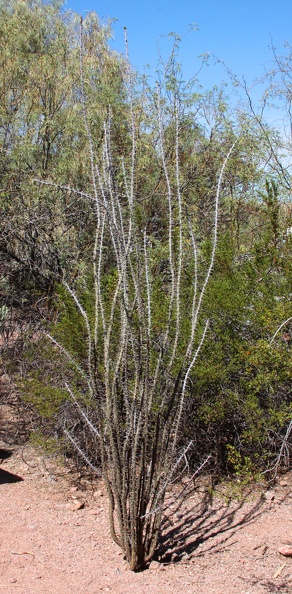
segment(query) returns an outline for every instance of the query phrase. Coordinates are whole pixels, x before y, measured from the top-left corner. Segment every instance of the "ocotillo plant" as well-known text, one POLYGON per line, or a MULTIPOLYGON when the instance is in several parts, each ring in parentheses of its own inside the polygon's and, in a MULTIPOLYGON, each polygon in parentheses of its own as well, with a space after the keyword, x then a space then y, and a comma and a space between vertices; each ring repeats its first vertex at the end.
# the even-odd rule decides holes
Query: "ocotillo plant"
MULTIPOLYGON (((181 104, 176 83, 165 94, 160 84, 153 93, 154 101, 156 142, 153 157, 160 171, 159 198, 163 212, 158 233, 148 216, 150 196, 142 195, 139 183, 139 166, 141 154, 151 139, 151 130, 140 123, 135 104, 130 71, 125 86, 128 91, 125 154, 115 154, 115 144, 112 140, 113 124, 110 109, 103 127, 103 147, 97 155, 90 127, 82 62, 82 30, 81 26, 81 98, 88 141, 92 192, 82 193, 82 197, 92 202, 95 210, 95 235, 92 256, 92 291, 90 313, 83 304, 82 296, 64 281, 64 285, 83 319, 88 348, 84 369, 68 354, 70 361, 87 386, 87 409, 78 401, 72 388, 67 382, 67 390, 88 429, 99 441, 102 471, 109 499, 111 535, 121 547, 132 570, 137 571, 146 567, 154 555, 160 528, 166 491, 176 476, 191 444, 177 451, 188 382, 208 328, 208 320, 202 320, 201 311, 203 299, 213 267, 217 241, 218 213, 221 181, 232 147, 224 159, 214 192, 214 228, 209 263, 200 266, 201 258, 196 239, 195 218, 184 203, 181 190, 180 167, 180 136, 181 104), (172 160, 166 148, 166 136, 171 128, 174 140, 172 160), (88 411, 94 409, 94 424, 88 411)), ((65 352, 61 344, 52 338, 56 345, 65 352)), ((74 442, 72 435, 65 429, 67 435, 74 442)))

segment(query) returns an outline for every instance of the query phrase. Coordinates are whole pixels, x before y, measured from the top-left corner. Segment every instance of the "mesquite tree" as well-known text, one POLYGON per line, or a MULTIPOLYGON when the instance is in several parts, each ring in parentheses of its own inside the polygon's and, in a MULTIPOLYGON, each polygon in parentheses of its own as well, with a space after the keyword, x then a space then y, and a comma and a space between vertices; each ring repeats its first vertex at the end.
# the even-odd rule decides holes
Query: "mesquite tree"
MULTIPOLYGON (((160 83, 155 90, 152 108, 156 115, 152 130, 141 121, 135 100, 133 81, 130 69, 124 86, 128 89, 125 154, 115 154, 111 137, 113 125, 110 108, 103 129, 103 145, 98 154, 95 150, 88 115, 88 106, 82 60, 83 43, 81 25, 81 97, 85 128, 87 132, 92 191, 81 195, 94 206, 96 225, 91 264, 91 304, 85 306, 82 293, 64 280, 64 285, 83 321, 87 342, 87 356, 84 366, 51 335, 52 342, 67 356, 85 388, 86 395, 83 399, 76 395, 75 387, 66 382, 66 389, 88 430, 99 443, 103 476, 109 498, 111 536, 121 547, 132 571, 142 570, 150 562, 157 544, 166 490, 177 475, 191 443, 179 450, 180 428, 189 379, 208 328, 208 321, 201 320, 201 307, 214 262, 217 239, 219 197, 222 178, 232 147, 223 161, 214 192, 214 221, 212 245, 209 251, 209 262, 200 264, 202 258, 196 239, 196 216, 182 198, 180 172, 180 126, 182 119, 182 103, 175 80, 164 91, 160 83), (139 165, 142 152, 156 134, 155 158, 160 170, 160 200, 162 213, 158 235, 148 218, 150 197, 139 192, 139 165), (174 140, 171 160, 166 149, 166 137, 171 127, 174 140)), ((66 427, 65 434, 79 447, 66 427)))
MULTIPOLYGON (((45 185, 41 187, 33 183, 34 178, 84 189, 89 180, 86 166, 87 138, 83 123, 80 103, 79 46, 79 18, 71 12, 65 12, 60 2, 0 0, 0 253, 1 285, 0 301, 8 306, 21 309, 25 304, 35 303, 46 295, 54 293, 55 282, 60 279, 64 268, 69 278, 69 267, 73 275, 90 242, 92 217, 90 205, 78 197, 74 198, 66 191, 57 191, 45 185)), ((122 108, 122 87, 123 59, 108 49, 109 27, 101 25, 97 15, 92 12, 84 20, 83 70, 88 84, 87 94, 90 102, 89 119, 97 143, 101 133, 105 107, 111 98, 113 114, 122 108)))

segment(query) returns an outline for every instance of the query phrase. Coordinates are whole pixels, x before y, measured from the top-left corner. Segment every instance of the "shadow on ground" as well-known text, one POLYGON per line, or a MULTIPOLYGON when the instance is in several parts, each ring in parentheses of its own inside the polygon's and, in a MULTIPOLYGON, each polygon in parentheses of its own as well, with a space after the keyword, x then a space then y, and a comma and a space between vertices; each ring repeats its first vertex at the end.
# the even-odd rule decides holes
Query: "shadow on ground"
POLYGON ((243 512, 248 495, 240 501, 231 505, 213 506, 211 496, 207 494, 201 500, 191 505, 185 501, 177 504, 175 508, 169 509, 162 523, 160 543, 154 558, 162 563, 179 562, 185 557, 205 555, 222 551, 231 544, 231 539, 235 536, 236 532, 248 524, 254 522, 263 512, 263 505, 260 499, 249 505, 248 510, 243 512), (205 545, 200 553, 200 545, 205 545))
POLYGON ((23 478, 4 470, 1 467, 0 470, 0 486, 1 484, 14 483, 19 482, 24 480, 23 478))
POLYGON ((7 459, 11 457, 13 452, 9 450, 3 449, 0 448, 0 462, 7 459))
MULTIPOLYGON (((9 472, 1 468, 0 469, 0 485, 3 484, 10 483, 14 483, 25 480, 23 478, 9 472)), ((0 463, 9 458, 12 456, 13 452, 9 450, 0 448, 0 463)))

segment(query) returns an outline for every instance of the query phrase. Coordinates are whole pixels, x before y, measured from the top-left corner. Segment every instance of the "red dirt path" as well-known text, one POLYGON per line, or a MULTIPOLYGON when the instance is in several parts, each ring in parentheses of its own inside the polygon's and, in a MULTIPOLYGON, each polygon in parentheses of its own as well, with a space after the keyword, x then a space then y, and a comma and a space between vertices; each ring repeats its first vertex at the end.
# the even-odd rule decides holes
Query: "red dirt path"
MULTIPOLYGON (((0 493, 1 515, 0 542, 0 594, 97 594, 101 592, 112 592, 116 594, 233 594, 292 593, 292 558, 285 558, 276 551, 284 540, 292 540, 292 473, 285 475, 273 489, 272 493, 251 493, 241 502, 226 503, 220 494, 214 495, 212 502, 206 488, 200 483, 187 500, 169 507, 163 526, 160 556, 151 564, 150 569, 138 574, 128 571, 120 549, 110 540, 107 516, 107 503, 102 483, 91 483, 44 457, 31 446, 20 446, 6 441, 2 430, 0 461, 0 493), (24 480, 14 482, 16 475, 24 480), (84 508, 77 510, 80 503, 84 503, 84 508)), ((14 423, 8 408, 6 414, 7 422, 14 423)))

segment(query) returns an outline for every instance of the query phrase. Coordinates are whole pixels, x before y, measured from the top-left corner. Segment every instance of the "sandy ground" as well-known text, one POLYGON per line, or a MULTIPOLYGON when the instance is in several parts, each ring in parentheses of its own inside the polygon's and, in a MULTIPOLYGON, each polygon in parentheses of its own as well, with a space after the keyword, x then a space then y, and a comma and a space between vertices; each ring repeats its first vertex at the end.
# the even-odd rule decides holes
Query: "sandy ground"
MULTIPOLYGON (((0 594, 80 594, 97 594, 101 592, 148 594, 233 594, 292 593, 292 558, 284 557, 277 550, 281 543, 292 538, 292 473, 284 475, 270 491, 253 489, 242 501, 227 502, 219 492, 211 498, 202 480, 197 484, 187 500, 169 506, 163 524, 159 554, 148 570, 136 575, 128 570, 120 550, 110 539, 107 515, 107 502, 102 482, 92 482, 46 458, 29 445, 19 445, 8 439, 4 430, 2 413, 2 432, 0 429, 0 491, 1 513, 0 544, 0 594)), ((14 420, 9 407, 0 407, 0 413, 5 409, 5 419, 12 427, 14 420)))

